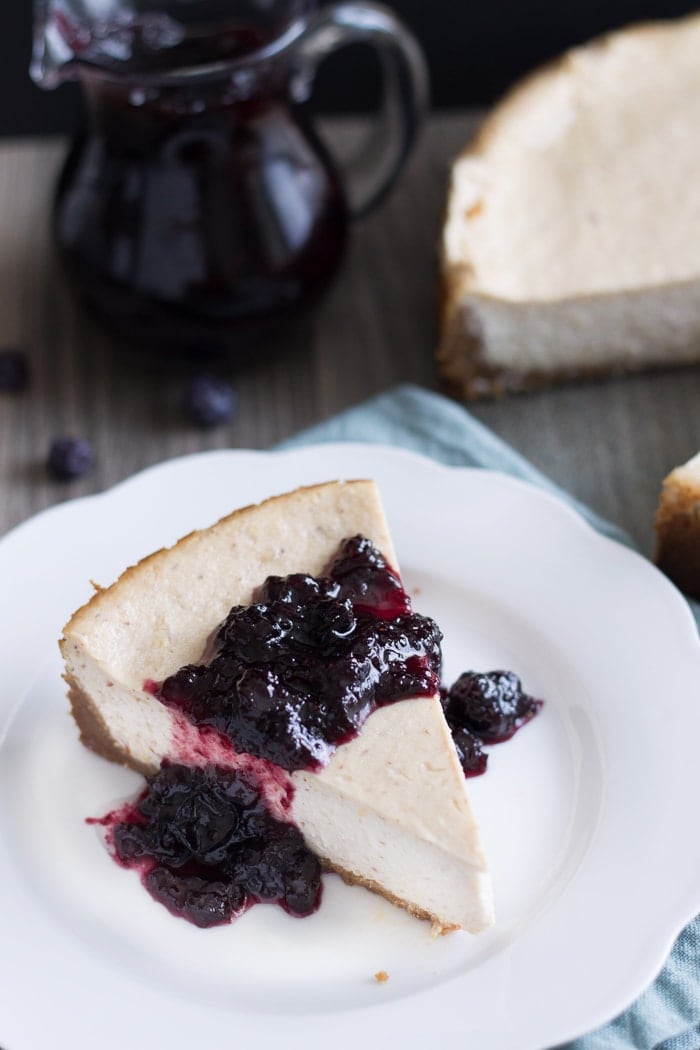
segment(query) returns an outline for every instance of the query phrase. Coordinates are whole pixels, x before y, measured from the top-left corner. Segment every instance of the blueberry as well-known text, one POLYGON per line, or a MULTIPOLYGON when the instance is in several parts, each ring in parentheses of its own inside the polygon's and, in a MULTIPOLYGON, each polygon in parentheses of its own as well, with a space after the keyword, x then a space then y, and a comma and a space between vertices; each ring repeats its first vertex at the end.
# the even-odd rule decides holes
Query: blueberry
POLYGON ((513 672, 499 670, 482 673, 471 671, 463 673, 450 689, 444 706, 447 721, 452 729, 463 728, 487 742, 499 742, 509 739, 517 730, 534 716, 541 707, 542 703, 523 692, 520 680, 513 672))
POLYGON ((26 357, 21 351, 6 349, 0 351, 0 392, 17 393, 25 390, 29 384, 29 365, 26 357))
POLYGON ((463 727, 451 729, 459 760, 465 775, 469 777, 483 774, 487 769, 488 755, 484 750, 481 739, 463 727))
POLYGON ((90 471, 94 463, 94 452, 91 444, 86 438, 70 437, 61 437, 54 440, 51 444, 47 464, 49 472, 53 477, 59 480, 69 480, 81 477, 90 471))
POLYGON ((232 386, 226 381, 207 374, 203 374, 196 377, 189 383, 184 392, 183 405, 185 412, 197 426, 206 429, 215 427, 229 421, 234 414, 237 404, 237 395, 232 386))

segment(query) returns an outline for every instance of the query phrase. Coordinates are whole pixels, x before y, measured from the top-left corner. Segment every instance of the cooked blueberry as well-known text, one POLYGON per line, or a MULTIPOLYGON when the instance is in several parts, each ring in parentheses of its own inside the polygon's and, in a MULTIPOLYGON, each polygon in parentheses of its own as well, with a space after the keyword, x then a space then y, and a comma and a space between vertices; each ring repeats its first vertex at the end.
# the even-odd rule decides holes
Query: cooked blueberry
POLYGON ((215 427, 227 422, 233 417, 237 404, 237 395, 231 384, 224 380, 211 375, 206 374, 195 377, 186 387, 183 399, 183 406, 186 413, 197 426, 206 429, 215 427))
POLYGON ((48 469, 52 476, 60 480, 69 480, 82 477, 92 469, 94 462, 94 451, 92 445, 87 439, 79 437, 61 437, 54 440, 50 446, 47 464, 48 469))
POLYGON ((481 739, 463 728, 451 729, 459 760, 465 776, 469 777, 483 774, 486 770, 488 761, 488 754, 484 751, 481 739))
POLYGON ((343 541, 333 567, 333 578, 339 584, 341 596, 350 594, 356 606, 366 607, 382 618, 388 619, 411 612, 411 602, 399 577, 387 563, 380 551, 367 538, 356 536, 343 541))
POLYGON ((165 906, 173 915, 184 918, 201 928, 206 928, 228 922, 247 905, 247 899, 245 893, 223 881, 198 875, 185 876, 175 873, 163 866, 157 866, 144 877, 144 884, 153 897, 165 906))
POLYGON ((494 743, 508 739, 514 732, 535 715, 542 705, 542 701, 535 699, 523 692, 520 680, 513 672, 499 670, 485 673, 469 671, 462 674, 448 692, 444 705, 447 721, 453 730, 463 728, 485 741, 494 743))
POLYGON ((29 384, 29 365, 25 354, 17 350, 6 349, 0 351, 0 392, 17 393, 25 390, 29 384))

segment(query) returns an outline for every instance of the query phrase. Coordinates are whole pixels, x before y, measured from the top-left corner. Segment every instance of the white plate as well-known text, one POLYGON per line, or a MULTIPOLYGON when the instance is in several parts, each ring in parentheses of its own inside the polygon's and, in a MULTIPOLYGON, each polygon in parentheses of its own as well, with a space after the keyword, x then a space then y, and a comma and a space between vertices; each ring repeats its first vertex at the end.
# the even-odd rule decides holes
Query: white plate
POLYGON ((654 977, 681 926, 700 909, 700 837, 693 834, 700 786, 696 749, 700 733, 700 649, 693 620, 677 591, 640 556, 600 536, 560 501, 511 478, 484 471, 447 468, 406 452, 370 446, 334 445, 284 453, 214 452, 170 462, 138 475, 104 495, 63 504, 27 522, 0 542, 0 652, 0 1044, 12 1050, 33 1050, 48 1043, 80 1050, 241 1044, 280 1045, 286 1050, 328 1043, 338 1050, 377 1045, 380 1030, 406 1050, 461 1040, 480 1050, 541 1050, 598 1025, 625 1007, 654 977), (134 874, 117 869, 85 820, 134 790, 139 778, 84 751, 67 712, 56 641, 69 614, 90 595, 90 579, 106 584, 136 559, 244 504, 309 482, 368 475, 379 481, 405 580, 419 610, 436 617, 445 632, 446 678, 468 667, 515 669, 530 692, 547 698, 542 714, 511 741, 492 748, 489 773, 469 783, 493 871, 498 917, 496 927, 476 939, 462 933, 431 940, 428 927, 366 892, 329 876, 321 912, 301 922, 272 907, 257 907, 231 926, 203 932, 172 918, 145 894, 134 874), (390 974, 385 985, 372 979, 379 969, 390 974))

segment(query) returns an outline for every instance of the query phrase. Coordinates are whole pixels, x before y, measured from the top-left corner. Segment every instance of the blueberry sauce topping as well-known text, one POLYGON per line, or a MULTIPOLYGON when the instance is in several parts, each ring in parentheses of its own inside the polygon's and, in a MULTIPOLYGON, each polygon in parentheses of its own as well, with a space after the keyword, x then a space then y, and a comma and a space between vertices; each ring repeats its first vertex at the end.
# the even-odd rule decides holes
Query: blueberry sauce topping
POLYGON ((482 739, 464 727, 453 727, 448 723, 462 769, 466 777, 478 776, 486 772, 488 760, 488 753, 484 750, 482 739))
POLYGON ((345 540, 325 576, 317 578, 301 574, 268 578, 255 596, 255 605, 233 607, 209 644, 205 663, 185 666, 164 681, 155 692, 164 703, 179 710, 195 725, 212 727, 231 740, 236 750, 268 760, 287 770, 316 769, 326 763, 335 747, 354 736, 375 707, 410 697, 433 695, 439 688, 441 634, 435 622, 412 612, 410 599, 396 574, 369 540, 358 536, 345 540))
POLYGON ((227 923, 257 902, 276 902, 292 915, 304 917, 317 909, 321 895, 321 867, 315 856, 309 851, 298 828, 272 817, 253 778, 212 766, 192 767, 165 763, 158 773, 147 779, 147 787, 134 804, 100 820, 107 827, 116 858, 125 866, 137 868, 149 893, 172 912, 202 928, 227 923))
POLYGON ((441 695, 446 718, 455 742, 465 775, 476 775, 485 771, 488 757, 482 748, 482 742, 492 744, 508 740, 522 726, 537 714, 544 703, 523 692, 520 679, 512 672, 499 670, 490 672, 464 672, 449 690, 442 690, 441 695))

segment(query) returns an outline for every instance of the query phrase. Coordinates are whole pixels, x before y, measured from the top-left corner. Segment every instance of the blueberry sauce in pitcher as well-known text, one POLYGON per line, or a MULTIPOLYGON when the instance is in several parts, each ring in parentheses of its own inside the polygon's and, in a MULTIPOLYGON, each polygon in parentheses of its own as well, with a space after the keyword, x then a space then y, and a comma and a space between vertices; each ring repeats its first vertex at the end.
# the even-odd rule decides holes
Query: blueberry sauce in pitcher
POLYGON ((302 103, 296 100, 292 88, 295 70, 292 55, 276 43, 286 24, 224 21, 220 26, 189 29, 164 16, 122 16, 105 25, 77 26, 64 17, 59 26, 79 65, 86 105, 86 122, 65 163, 55 197, 54 227, 60 255, 83 304, 129 340, 170 355, 249 357, 263 354, 265 335, 315 301, 334 277, 345 250, 348 216, 341 181, 302 103))

